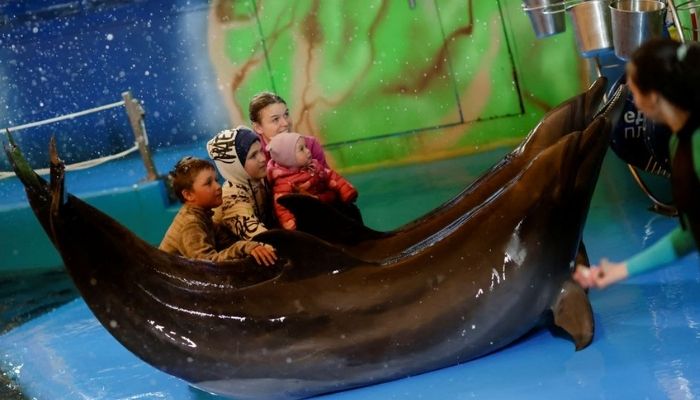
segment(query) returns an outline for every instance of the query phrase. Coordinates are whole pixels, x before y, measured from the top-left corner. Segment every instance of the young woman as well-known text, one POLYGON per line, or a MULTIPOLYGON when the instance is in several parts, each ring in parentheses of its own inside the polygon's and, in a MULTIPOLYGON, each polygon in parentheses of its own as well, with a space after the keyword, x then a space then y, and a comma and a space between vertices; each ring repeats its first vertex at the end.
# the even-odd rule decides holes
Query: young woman
MULTIPOLYGON (((251 100, 249 106, 249 117, 251 121, 253 130, 258 134, 262 143, 263 151, 268 161, 270 160, 270 155, 267 147, 271 139, 276 135, 283 132, 291 132, 292 126, 292 120, 285 100, 276 94, 269 92, 262 92, 255 95, 251 100)), ((322 146, 317 139, 311 136, 304 136, 306 146, 311 152, 313 158, 319 161, 324 168, 329 168, 322 146)))
MULTIPOLYGON (((285 100, 276 94, 269 92, 262 92, 255 95, 251 100, 249 106, 249 117, 251 121, 253 129, 259 136, 266 159, 269 163, 271 156, 268 147, 272 138, 281 133, 289 133, 292 129, 292 120, 285 100)), ((312 159, 316 160, 323 169, 331 169, 325 157, 324 151, 321 145, 315 137, 311 136, 303 136, 306 148, 310 151, 312 159)), ((361 223, 362 217, 360 210, 354 202, 346 203, 336 203, 335 208, 343 214, 361 223)))
POLYGON ((613 262, 603 259, 600 264, 589 269, 578 265, 573 278, 583 286, 602 288, 631 276, 663 266, 700 247, 700 44, 681 44, 669 39, 653 39, 641 46, 633 55, 627 66, 627 81, 637 107, 648 118, 668 126, 673 133, 669 143, 671 158, 671 180, 674 201, 679 211, 680 225, 653 245, 623 262, 613 262))

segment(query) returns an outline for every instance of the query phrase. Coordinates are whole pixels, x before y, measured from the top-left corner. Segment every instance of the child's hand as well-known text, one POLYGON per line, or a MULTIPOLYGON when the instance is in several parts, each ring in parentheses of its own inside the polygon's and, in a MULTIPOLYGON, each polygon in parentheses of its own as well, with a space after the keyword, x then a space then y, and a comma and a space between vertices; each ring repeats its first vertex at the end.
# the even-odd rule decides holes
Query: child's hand
POLYGON ((358 197, 358 193, 357 191, 353 189, 351 192, 344 200, 347 203, 355 202, 356 201, 358 197))
POLYGON ((260 244, 251 250, 250 254, 255 260, 257 264, 262 265, 269 266, 274 265, 277 259, 276 250, 272 246, 265 244, 260 243, 260 244))
POLYGON ((287 230, 295 230, 296 228, 296 224, 294 219, 289 219, 291 220, 285 221, 282 225, 282 227, 287 230))

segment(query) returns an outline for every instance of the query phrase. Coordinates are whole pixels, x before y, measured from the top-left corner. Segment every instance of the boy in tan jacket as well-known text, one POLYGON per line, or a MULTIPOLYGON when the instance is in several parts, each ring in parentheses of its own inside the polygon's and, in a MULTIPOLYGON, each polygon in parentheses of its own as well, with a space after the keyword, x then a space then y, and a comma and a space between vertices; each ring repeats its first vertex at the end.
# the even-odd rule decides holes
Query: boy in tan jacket
POLYGON ((186 156, 176 164, 174 170, 170 172, 174 191, 183 204, 166 233, 159 247, 163 251, 189 258, 216 261, 222 261, 252 256, 258 264, 268 266, 274 264, 277 258, 275 250, 272 246, 258 242, 242 240, 238 241, 229 230, 213 222, 212 217, 213 213, 212 209, 222 204, 221 186, 217 180, 216 169, 210 161, 186 156))

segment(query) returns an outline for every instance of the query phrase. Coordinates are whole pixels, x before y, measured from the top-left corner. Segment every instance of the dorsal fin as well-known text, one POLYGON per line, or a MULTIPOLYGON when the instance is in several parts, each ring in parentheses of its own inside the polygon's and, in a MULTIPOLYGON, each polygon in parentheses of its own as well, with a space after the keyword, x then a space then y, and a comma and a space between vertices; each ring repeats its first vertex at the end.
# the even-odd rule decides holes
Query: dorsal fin
POLYGON ((295 216, 297 229, 333 243, 356 244, 368 240, 377 239, 386 236, 386 233, 373 230, 343 214, 333 207, 311 196, 296 194, 281 196, 277 201, 283 206, 289 209, 295 216))
POLYGON ((277 251, 278 257, 289 260, 289 264, 282 273, 281 279, 288 280, 298 280, 326 274, 335 274, 359 265, 369 265, 374 264, 359 259, 320 239, 304 232, 283 230, 271 230, 255 236, 254 240, 272 245, 277 251))

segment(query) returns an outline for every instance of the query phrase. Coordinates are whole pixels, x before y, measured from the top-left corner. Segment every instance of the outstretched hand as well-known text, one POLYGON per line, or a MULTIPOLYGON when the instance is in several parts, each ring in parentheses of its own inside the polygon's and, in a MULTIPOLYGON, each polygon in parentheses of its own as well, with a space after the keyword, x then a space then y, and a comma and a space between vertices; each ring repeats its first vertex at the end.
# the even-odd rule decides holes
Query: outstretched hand
POLYGON ((261 244, 251 250, 250 254, 255 260, 257 264, 261 265, 270 266, 274 265, 277 259, 276 250, 272 246, 265 244, 261 244))
POLYGON ((604 258, 600 260, 600 265, 594 265, 589 268, 583 265, 577 265, 572 278, 580 285, 585 288, 589 288, 594 287, 600 289, 604 288, 612 284, 627 278, 629 274, 626 263, 621 263, 611 262, 604 258))

